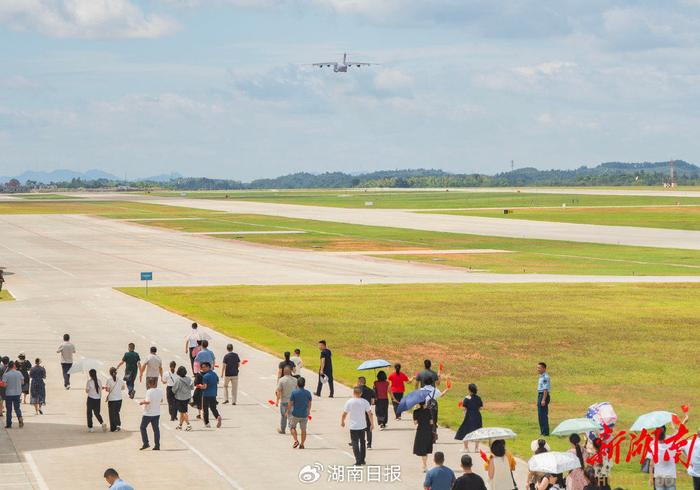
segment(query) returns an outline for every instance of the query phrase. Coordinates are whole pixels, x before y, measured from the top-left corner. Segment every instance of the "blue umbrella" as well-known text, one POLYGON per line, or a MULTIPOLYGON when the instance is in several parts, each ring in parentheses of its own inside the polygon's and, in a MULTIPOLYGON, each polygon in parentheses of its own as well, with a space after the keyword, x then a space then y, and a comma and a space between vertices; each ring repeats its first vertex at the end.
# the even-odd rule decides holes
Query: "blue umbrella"
POLYGON ((401 399, 397 408, 397 414, 400 414, 404 412, 409 410, 416 405, 425 401, 429 394, 428 392, 422 389, 416 389, 406 395, 401 399))
POLYGON ((385 360, 381 359, 376 359, 370 360, 364 362, 359 366, 358 366, 357 370, 366 370, 382 368, 391 366, 391 364, 385 360))

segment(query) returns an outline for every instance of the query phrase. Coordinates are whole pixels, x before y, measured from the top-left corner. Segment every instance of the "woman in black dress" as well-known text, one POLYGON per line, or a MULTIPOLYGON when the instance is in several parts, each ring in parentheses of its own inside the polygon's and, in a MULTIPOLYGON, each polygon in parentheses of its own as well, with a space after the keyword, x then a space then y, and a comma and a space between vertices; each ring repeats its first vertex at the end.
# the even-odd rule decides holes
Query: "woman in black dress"
POLYGON ((31 395, 30 399, 31 404, 35 407, 36 414, 44 415, 41 408, 45 403, 45 385, 46 371, 41 365, 41 360, 37 358, 35 361, 35 365, 29 371, 31 395))
MULTIPOLYGON (((484 427, 480 410, 483 405, 481 398, 477 394, 477 386, 473 383, 468 386, 469 394, 462 400, 462 409, 464 412, 464 419, 455 436, 455 440, 463 440, 466 435, 478 429, 484 427)), ((469 445, 468 441, 464 441, 465 452, 469 452, 469 445)), ((478 442, 475 442, 474 452, 478 452, 478 442)))
POLYGON ((420 403, 417 409, 413 413, 413 419, 416 426, 416 430, 413 449, 414 454, 421 457, 423 472, 427 472, 427 455, 433 453, 433 419, 432 412, 426 408, 425 403, 420 403))

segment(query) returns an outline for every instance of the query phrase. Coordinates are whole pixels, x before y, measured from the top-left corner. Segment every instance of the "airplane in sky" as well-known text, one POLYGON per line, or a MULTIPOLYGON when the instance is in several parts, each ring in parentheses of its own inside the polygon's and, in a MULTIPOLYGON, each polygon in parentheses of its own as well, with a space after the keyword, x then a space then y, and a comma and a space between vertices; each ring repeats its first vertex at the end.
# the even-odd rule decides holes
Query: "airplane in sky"
POLYGON ((346 73, 350 67, 355 67, 359 68, 363 66, 369 66, 375 63, 360 62, 350 61, 348 59, 348 53, 344 53, 342 62, 328 62, 314 63, 311 65, 319 68, 323 68, 325 67, 330 68, 332 67, 335 73, 341 72, 346 73))

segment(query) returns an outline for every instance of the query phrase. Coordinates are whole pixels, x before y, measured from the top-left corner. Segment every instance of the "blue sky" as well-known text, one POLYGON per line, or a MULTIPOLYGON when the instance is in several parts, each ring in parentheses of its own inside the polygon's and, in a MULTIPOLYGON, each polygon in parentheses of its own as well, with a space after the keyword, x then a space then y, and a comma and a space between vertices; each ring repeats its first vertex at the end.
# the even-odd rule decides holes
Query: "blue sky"
POLYGON ((175 171, 186 175, 251 179, 301 171, 364 171, 377 169, 431 167, 457 172, 498 172, 516 166, 569 168, 606 161, 664 160, 674 158, 700 162, 698 135, 700 115, 700 0, 579 1, 555 0, 1 0, 0 17, 0 176, 29 170, 99 168, 122 176, 137 177, 175 171), (369 68, 338 74, 304 65, 339 58, 345 50, 355 59, 381 63, 369 68))

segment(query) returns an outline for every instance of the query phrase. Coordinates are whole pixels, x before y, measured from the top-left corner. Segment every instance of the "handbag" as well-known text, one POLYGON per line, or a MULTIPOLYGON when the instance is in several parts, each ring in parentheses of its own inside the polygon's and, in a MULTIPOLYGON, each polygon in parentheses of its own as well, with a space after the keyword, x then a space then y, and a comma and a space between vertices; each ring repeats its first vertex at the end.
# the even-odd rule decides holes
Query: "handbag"
POLYGON ((513 490, 518 490, 518 487, 516 482, 514 478, 513 471, 509 469, 510 473, 513 484, 513 490))

